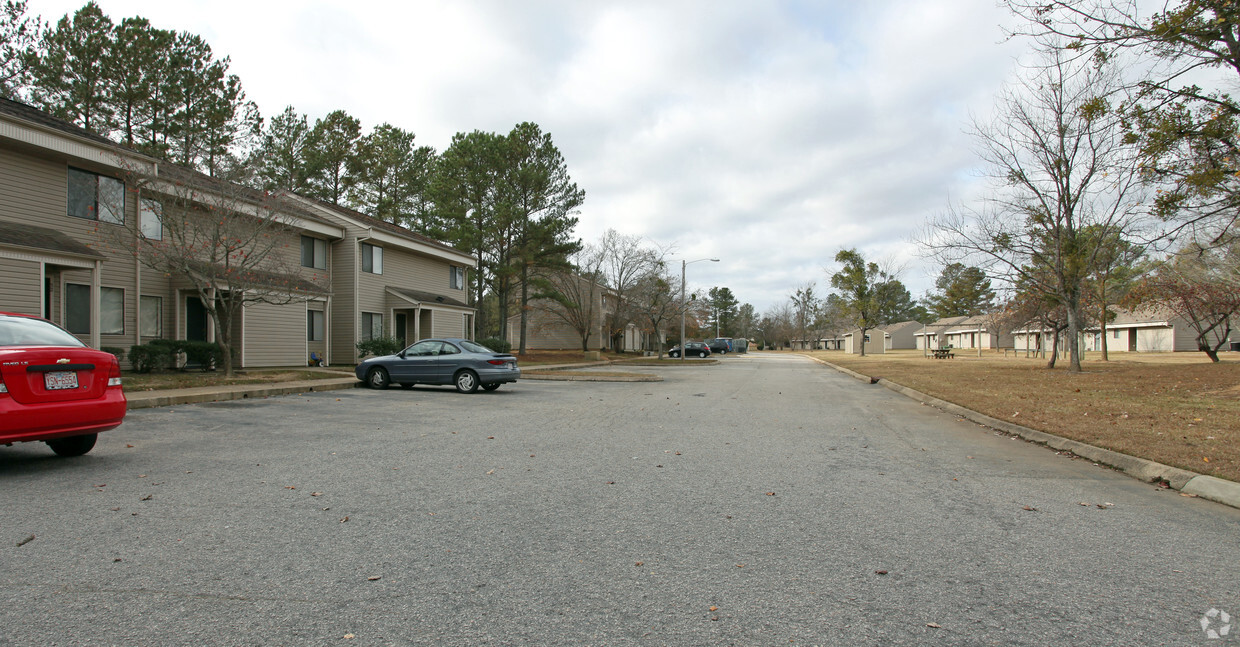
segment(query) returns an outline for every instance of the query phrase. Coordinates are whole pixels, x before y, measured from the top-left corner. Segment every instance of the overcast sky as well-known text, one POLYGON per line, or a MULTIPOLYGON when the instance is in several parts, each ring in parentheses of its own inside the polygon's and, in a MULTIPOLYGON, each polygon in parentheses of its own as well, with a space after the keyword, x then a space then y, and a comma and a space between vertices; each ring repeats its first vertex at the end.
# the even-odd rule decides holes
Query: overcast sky
MULTIPOLYGON (((566 159, 572 177, 586 193, 577 234, 590 243, 610 227, 671 250, 674 261, 720 257, 688 267, 691 287, 727 286, 761 313, 812 280, 824 294, 837 250, 856 246, 866 257, 905 263, 904 281, 916 298, 931 287, 939 269, 921 260, 910 238, 926 217, 980 191, 975 158, 963 130, 972 114, 985 114, 1028 43, 1004 41, 1000 25, 1011 20, 992 0, 618 1, 423 0, 334 2, 319 0, 98 0, 112 21, 139 14, 158 27, 196 33, 207 39, 219 57, 231 56, 231 69, 267 118, 290 106, 314 119, 341 108, 370 128, 385 121, 417 134, 417 143, 444 150, 454 133, 478 130, 506 133, 517 123, 531 120, 552 136, 566 159)), ((52 21, 81 7, 85 1, 29 0, 29 11, 52 21)))

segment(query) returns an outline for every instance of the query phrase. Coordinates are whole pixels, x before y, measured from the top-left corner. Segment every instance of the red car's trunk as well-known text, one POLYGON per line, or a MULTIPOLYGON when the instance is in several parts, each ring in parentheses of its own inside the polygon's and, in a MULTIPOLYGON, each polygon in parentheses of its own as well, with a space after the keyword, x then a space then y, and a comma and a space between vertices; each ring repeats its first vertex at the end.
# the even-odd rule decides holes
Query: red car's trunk
POLYGON ((0 375, 13 401, 23 404, 62 402, 102 397, 106 388, 113 357, 108 354, 88 348, 48 347, 8 347, 0 351, 0 375))

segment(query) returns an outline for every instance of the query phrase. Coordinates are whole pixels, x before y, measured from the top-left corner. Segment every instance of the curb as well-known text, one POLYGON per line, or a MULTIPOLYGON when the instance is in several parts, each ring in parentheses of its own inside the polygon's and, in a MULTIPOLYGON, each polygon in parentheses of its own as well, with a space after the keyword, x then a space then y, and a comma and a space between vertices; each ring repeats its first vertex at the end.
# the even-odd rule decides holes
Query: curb
POLYGON ((560 369, 555 372, 539 373, 522 372, 521 380, 560 381, 614 382, 660 382, 664 379, 659 376, 646 376, 642 375, 624 376, 610 376, 570 375, 557 374, 560 369))
POLYGON ((1165 482, 1173 489, 1235 508, 1240 508, 1240 483, 1205 475, 1083 443, 1000 420, 878 377, 867 376, 820 359, 806 355, 810 359, 861 381, 882 386, 913 399, 978 423, 1060 451, 1067 451, 1093 462, 1109 466, 1139 480, 1147 482, 1165 482))
POLYGON ((127 410, 131 410, 178 405, 285 395, 308 392, 338 390, 354 388, 362 384, 354 378, 341 378, 283 383, 275 386, 257 385, 241 385, 218 387, 202 387, 198 389, 191 389, 127 393, 127 410))

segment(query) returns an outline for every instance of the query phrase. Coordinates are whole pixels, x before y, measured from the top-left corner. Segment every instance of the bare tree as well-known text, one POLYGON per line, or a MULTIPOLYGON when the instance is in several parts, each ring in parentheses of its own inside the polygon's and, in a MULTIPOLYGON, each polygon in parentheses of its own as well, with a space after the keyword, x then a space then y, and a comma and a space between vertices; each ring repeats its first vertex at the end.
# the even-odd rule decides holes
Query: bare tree
POLYGON ((640 280, 631 292, 631 302, 635 311, 644 325, 644 330, 651 335, 654 345, 658 347, 658 355, 661 360, 664 351, 663 334, 679 317, 680 311, 679 297, 680 285, 679 277, 668 271, 665 265, 660 267, 660 271, 648 274, 640 280))
POLYGON ((614 348, 620 351, 620 341, 626 327, 636 317, 630 293, 651 274, 657 274, 663 263, 665 254, 662 250, 645 245, 641 237, 621 234, 610 228, 603 235, 598 246, 602 255, 601 276, 615 302, 614 307, 606 317, 608 334, 614 348))
POLYGON ((570 256, 571 269, 547 272, 538 276, 532 281, 536 287, 530 307, 538 310, 549 320, 564 324, 576 332, 580 340, 583 352, 589 350, 589 344, 599 326, 601 315, 601 296, 605 289, 601 282, 604 253, 600 246, 586 245, 570 256))
POLYGON ((1135 148, 1125 143, 1121 120, 1109 107, 1108 98, 1118 85, 1112 72, 1104 66, 1069 60, 1061 49, 1047 51, 1044 64, 999 97, 995 122, 974 124, 972 134, 995 185, 981 207, 958 207, 932 220, 922 238, 923 245, 945 263, 971 259, 1014 288, 1035 291, 1063 306, 1070 353, 1070 371, 1081 371, 1078 340, 1087 281, 1112 236, 1137 231, 1144 218, 1140 210, 1141 184, 1135 148))
POLYGON ((1240 278, 1240 243, 1235 241, 1223 248, 1208 248, 1198 245, 1189 246, 1153 272, 1133 294, 1133 302, 1161 306, 1170 310, 1186 321, 1195 332, 1198 348, 1208 356, 1212 362, 1219 362, 1218 351, 1231 341, 1231 321, 1240 314, 1240 292, 1237 288, 1240 278))
POLYGON ((308 296, 325 293, 326 276, 318 273, 303 274, 297 255, 299 241, 295 228, 300 210, 276 195, 255 191, 228 179, 208 176, 170 165, 133 166, 126 172, 126 185, 138 198, 138 218, 126 218, 123 228, 106 228, 111 244, 131 251, 141 264, 162 273, 196 293, 214 324, 215 336, 223 351, 222 367, 226 376, 233 375, 234 324, 245 307, 254 304, 288 304, 305 300, 308 296))

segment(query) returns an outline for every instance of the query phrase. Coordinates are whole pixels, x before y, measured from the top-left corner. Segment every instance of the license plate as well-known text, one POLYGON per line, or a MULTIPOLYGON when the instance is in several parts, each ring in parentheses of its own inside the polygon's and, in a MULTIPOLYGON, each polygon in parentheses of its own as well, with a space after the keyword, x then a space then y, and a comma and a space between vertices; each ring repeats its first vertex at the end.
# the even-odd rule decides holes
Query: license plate
POLYGON ((72 371, 65 371, 63 372, 49 372, 45 373, 45 387, 49 390, 75 389, 79 387, 77 373, 72 371))

